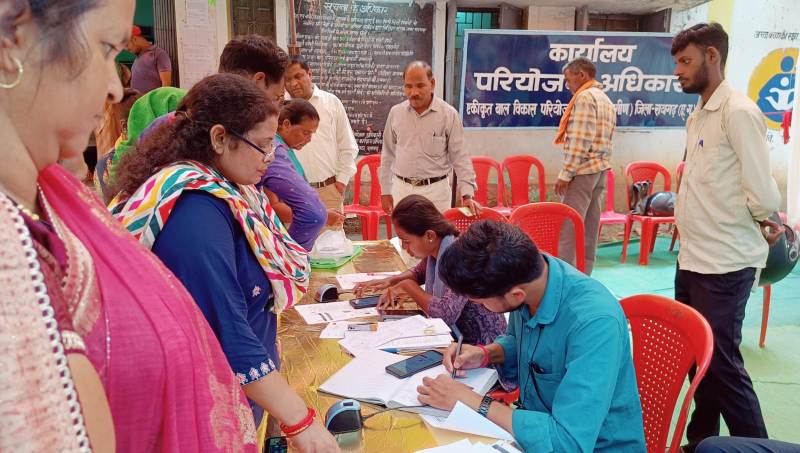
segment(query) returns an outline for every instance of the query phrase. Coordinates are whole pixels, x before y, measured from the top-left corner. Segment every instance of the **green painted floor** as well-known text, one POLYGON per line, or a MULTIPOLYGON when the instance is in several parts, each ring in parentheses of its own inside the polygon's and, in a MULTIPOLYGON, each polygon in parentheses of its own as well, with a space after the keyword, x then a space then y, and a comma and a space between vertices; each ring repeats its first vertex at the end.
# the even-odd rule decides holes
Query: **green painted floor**
MULTIPOLYGON (((760 289, 751 295, 744 320, 742 349, 747 369, 752 379, 762 407, 770 437, 775 439, 800 443, 800 268, 796 268, 793 273, 773 287, 766 347, 762 349, 758 347, 762 307, 762 293, 760 289)), ((674 297, 674 276, 677 253, 668 252, 669 239, 659 238, 647 267, 638 265, 639 242, 631 243, 626 264, 619 263, 621 244, 609 244, 600 246, 592 277, 601 281, 618 297, 647 293, 674 297)))

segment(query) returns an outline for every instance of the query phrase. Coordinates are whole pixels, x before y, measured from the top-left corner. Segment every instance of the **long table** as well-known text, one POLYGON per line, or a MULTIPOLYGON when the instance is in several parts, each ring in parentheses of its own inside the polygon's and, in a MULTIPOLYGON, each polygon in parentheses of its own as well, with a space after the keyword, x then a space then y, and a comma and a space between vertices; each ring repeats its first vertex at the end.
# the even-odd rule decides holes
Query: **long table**
MULTIPOLYGON (((351 357, 342 351, 336 340, 320 339, 319 334, 326 324, 308 325, 296 311, 290 310, 281 315, 279 332, 282 360, 282 371, 291 385, 307 403, 315 409, 323 422, 328 408, 341 399, 318 392, 318 387, 329 377, 350 361, 351 357)), ((410 452, 453 442, 466 437, 490 443, 494 440, 437 429, 430 429, 417 415, 399 411, 393 411, 375 416, 366 422, 360 443, 343 446, 343 451, 384 452, 410 452)), ((355 243, 364 247, 364 252, 335 272, 313 270, 309 290, 300 304, 314 303, 313 296, 320 285, 327 283, 336 283, 335 274, 399 271, 405 270, 406 266, 389 241, 366 241, 355 243)), ((367 415, 380 409, 380 407, 362 403, 362 414, 367 415)), ((349 298, 347 294, 342 299, 349 298)))

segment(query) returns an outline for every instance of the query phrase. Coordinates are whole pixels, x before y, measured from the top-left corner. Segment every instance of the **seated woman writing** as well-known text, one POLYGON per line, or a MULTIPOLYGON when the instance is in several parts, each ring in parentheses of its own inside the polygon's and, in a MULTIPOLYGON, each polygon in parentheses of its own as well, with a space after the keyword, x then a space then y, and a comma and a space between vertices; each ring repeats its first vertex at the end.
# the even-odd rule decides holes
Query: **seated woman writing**
POLYGON ((251 80, 232 74, 217 74, 202 80, 191 89, 179 106, 173 123, 160 127, 140 141, 121 161, 115 189, 120 194, 111 202, 110 210, 131 233, 152 250, 188 289, 208 321, 251 404, 257 425, 266 409, 281 422, 283 431, 301 452, 338 451, 335 440, 279 372, 280 360, 276 344, 277 314, 292 306, 306 290, 310 269, 306 251, 290 237, 261 192, 255 188, 274 158, 274 140, 278 122, 278 109, 251 80))
POLYGON ((438 277, 437 264, 439 258, 459 234, 458 230, 444 218, 431 201, 419 195, 409 195, 400 201, 392 212, 392 222, 404 250, 421 261, 413 268, 393 277, 361 283, 355 287, 355 292, 358 297, 366 290, 387 290, 381 298, 380 307, 394 306, 394 297, 400 290, 413 299, 429 316, 442 319, 449 325, 455 324, 464 336, 464 342, 471 344, 487 344, 493 342, 496 337, 505 333, 507 324, 502 314, 493 313, 484 307, 472 303, 465 297, 454 294, 438 277), (420 288, 423 282, 426 289, 420 288))

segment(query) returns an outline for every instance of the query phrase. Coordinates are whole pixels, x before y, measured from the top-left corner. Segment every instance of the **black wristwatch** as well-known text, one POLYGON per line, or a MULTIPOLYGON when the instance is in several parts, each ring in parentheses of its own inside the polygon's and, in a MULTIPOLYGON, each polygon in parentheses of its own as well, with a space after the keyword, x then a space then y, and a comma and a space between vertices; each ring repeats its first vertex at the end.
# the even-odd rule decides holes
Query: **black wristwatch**
POLYGON ((463 195, 462 198, 462 200, 466 200, 474 198, 471 196, 473 195, 463 195))
POLYGON ((488 395, 485 395, 482 400, 479 407, 478 412, 478 413, 484 417, 488 417, 488 413, 492 402, 494 401, 492 397, 488 395))

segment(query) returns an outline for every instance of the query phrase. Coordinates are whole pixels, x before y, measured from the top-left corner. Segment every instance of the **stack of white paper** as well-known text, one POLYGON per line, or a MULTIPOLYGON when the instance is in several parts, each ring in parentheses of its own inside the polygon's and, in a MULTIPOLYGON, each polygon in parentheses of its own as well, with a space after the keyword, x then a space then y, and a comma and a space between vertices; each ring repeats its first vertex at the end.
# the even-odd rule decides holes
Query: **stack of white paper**
POLYGON ((440 318, 426 318, 420 315, 416 315, 396 321, 378 323, 377 331, 345 331, 345 338, 339 342, 345 350, 356 357, 362 355, 366 352, 381 349, 393 350, 397 352, 408 350, 433 349, 448 346, 452 341, 449 326, 440 318))
POLYGON ((354 309, 347 301, 342 302, 335 302, 297 305, 294 308, 303 318, 307 324, 317 324, 334 322, 363 317, 378 316, 377 308, 354 309))
POLYGON ((454 431, 462 432, 475 435, 513 441, 513 436, 495 423, 484 417, 462 402, 458 401, 452 411, 446 417, 442 417, 427 415, 422 415, 423 420, 432 427, 454 431))
POLYGON ((399 270, 390 272, 361 273, 343 274, 336 275, 337 282, 342 290, 352 290, 357 283, 365 282, 373 280, 385 278, 400 274, 399 270))
MULTIPOLYGON (((447 373, 442 365, 423 371, 402 380, 385 372, 386 366, 407 359, 408 357, 376 350, 372 350, 354 359, 334 374, 319 387, 320 391, 346 398, 350 398, 394 408, 420 406, 417 389, 424 377, 433 377, 447 373)), ((480 394, 485 394, 497 380, 497 370, 486 368, 467 370, 467 376, 458 380, 480 394)), ((410 411, 446 417, 448 412, 426 406, 423 408, 409 409, 410 411)))
POLYGON ((348 326, 352 323, 347 321, 339 321, 337 322, 331 322, 321 331, 320 336, 321 339, 340 339, 344 338, 348 328, 348 326))

